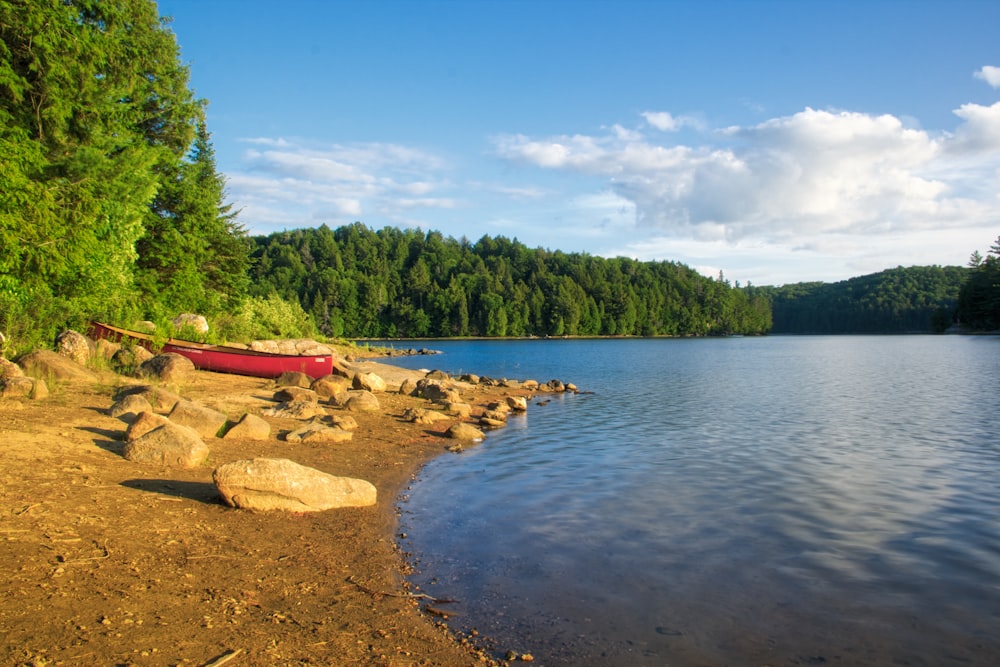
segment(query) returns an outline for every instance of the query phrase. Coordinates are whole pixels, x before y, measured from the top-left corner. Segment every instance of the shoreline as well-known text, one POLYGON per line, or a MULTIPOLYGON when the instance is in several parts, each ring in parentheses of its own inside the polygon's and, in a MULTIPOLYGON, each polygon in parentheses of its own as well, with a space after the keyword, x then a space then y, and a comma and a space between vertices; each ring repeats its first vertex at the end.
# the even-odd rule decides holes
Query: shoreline
MULTIPOLYGON (((94 382, 52 381, 48 398, 35 401, 0 398, 0 429, 5 437, 6 466, 0 475, 0 537, 5 541, 8 576, 1 584, 0 625, 6 636, 5 665, 77 664, 208 665, 221 658, 231 665, 374 664, 451 666, 498 663, 449 628, 446 621, 421 611, 418 598, 406 595, 408 563, 397 542, 399 500, 422 466, 455 442, 442 436, 454 419, 427 426, 401 420, 406 407, 427 407, 428 400, 386 392, 378 394, 383 408, 375 414, 353 413, 360 425, 352 441, 336 445, 291 444, 275 436, 300 424, 292 420, 270 419, 273 435, 265 442, 209 437, 210 462, 191 470, 143 466, 121 458, 124 423, 105 414, 116 386, 136 381, 104 371, 94 382), (376 506, 302 514, 249 512, 224 506, 211 482, 211 471, 223 462, 255 456, 286 458, 330 473, 367 479, 379 489, 376 506)), ((272 381, 197 371, 178 393, 235 416, 272 403, 272 381)), ((529 395, 523 390, 475 385, 462 393, 479 413, 486 402, 510 395, 529 395)), ((353 364, 360 368, 384 367, 386 375, 423 375, 364 358, 353 364)))

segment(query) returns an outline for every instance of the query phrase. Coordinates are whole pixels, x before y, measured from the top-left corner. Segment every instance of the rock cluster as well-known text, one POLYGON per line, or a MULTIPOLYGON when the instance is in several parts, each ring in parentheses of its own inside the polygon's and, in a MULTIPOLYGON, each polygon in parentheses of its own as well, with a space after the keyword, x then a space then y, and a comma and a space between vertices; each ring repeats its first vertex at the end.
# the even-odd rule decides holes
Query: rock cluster
MULTIPOLYGON (((333 373, 315 380, 302 373, 285 373, 273 384, 272 406, 234 418, 209 406, 183 398, 180 392, 196 371, 191 361, 177 354, 152 355, 143 348, 89 339, 70 330, 58 336, 56 352, 40 350, 23 356, 14 363, 0 357, 0 398, 44 399, 48 394, 48 382, 96 381, 97 375, 86 366, 97 354, 107 360, 111 368, 145 381, 119 389, 107 413, 123 422, 123 457, 133 463, 163 467, 200 468, 209 458, 212 442, 219 438, 258 441, 280 436, 286 443, 328 446, 350 441, 368 413, 381 413, 384 409, 378 395, 395 392, 428 401, 425 407, 408 408, 401 416, 402 420, 428 426, 431 432, 456 442, 447 449, 454 451, 484 439, 486 431, 504 427, 512 416, 527 412, 529 392, 550 393, 577 392, 576 386, 553 379, 544 384, 531 380, 493 379, 465 373, 458 380, 438 369, 416 379, 389 374, 395 383, 336 356, 333 373), (480 386, 511 388, 504 400, 477 406, 469 397, 480 386), (287 421, 298 423, 288 429, 287 421)), ((336 476, 284 459, 257 458, 223 463, 214 469, 213 480, 224 501, 234 507, 257 510, 318 511, 339 507, 371 505, 376 502, 376 488, 366 481, 336 476)), ((331 349, 309 340, 290 341, 257 341, 251 348, 299 354, 334 354, 331 349)), ((173 325, 200 327, 198 320, 186 319, 173 325)))

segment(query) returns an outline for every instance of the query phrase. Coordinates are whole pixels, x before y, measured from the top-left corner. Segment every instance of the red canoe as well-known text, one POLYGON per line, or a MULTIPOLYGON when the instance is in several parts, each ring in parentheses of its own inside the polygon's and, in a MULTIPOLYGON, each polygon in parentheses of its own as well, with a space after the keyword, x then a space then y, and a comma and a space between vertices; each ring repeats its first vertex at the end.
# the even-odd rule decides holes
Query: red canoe
MULTIPOLYGON (((284 355, 218 345, 212 345, 169 338, 158 352, 177 353, 191 360, 197 369, 267 378, 275 378, 287 371, 301 371, 314 378, 330 374, 333 368, 333 357, 328 355, 284 355)), ((115 342, 131 342, 151 350, 154 343, 152 336, 92 321, 89 333, 92 338, 109 340, 115 342)))

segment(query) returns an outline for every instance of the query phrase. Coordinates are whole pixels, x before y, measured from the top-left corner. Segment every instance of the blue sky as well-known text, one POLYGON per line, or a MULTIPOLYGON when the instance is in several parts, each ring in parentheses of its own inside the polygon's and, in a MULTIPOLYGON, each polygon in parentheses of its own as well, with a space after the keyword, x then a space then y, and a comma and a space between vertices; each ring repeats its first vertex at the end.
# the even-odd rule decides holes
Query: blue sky
POLYGON ((986 251, 1000 232, 1000 2, 979 0, 657 2, 653 0, 503 1, 159 0, 160 10, 172 23, 197 96, 208 99, 209 126, 230 197, 252 234, 359 221, 371 227, 418 227, 473 241, 487 234, 561 251, 683 262, 707 274, 762 285, 814 280, 836 281, 900 265, 965 264, 973 250, 986 251))

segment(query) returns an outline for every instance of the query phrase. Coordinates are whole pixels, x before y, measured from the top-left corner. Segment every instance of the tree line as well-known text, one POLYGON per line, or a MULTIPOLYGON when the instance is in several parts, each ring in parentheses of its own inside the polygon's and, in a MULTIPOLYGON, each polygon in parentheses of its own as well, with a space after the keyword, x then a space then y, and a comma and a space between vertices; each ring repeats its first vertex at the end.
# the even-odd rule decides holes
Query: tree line
POLYGON ((262 297, 272 293, 301 304, 324 334, 332 336, 374 337, 682 335, 763 334, 770 330, 770 308, 766 298, 754 288, 736 288, 723 278, 706 278, 687 266, 673 262, 641 262, 625 258, 607 258, 528 247, 514 239, 485 236, 474 243, 443 237, 439 232, 389 227, 376 231, 358 223, 334 229, 324 226, 255 237, 250 292, 262 297))

